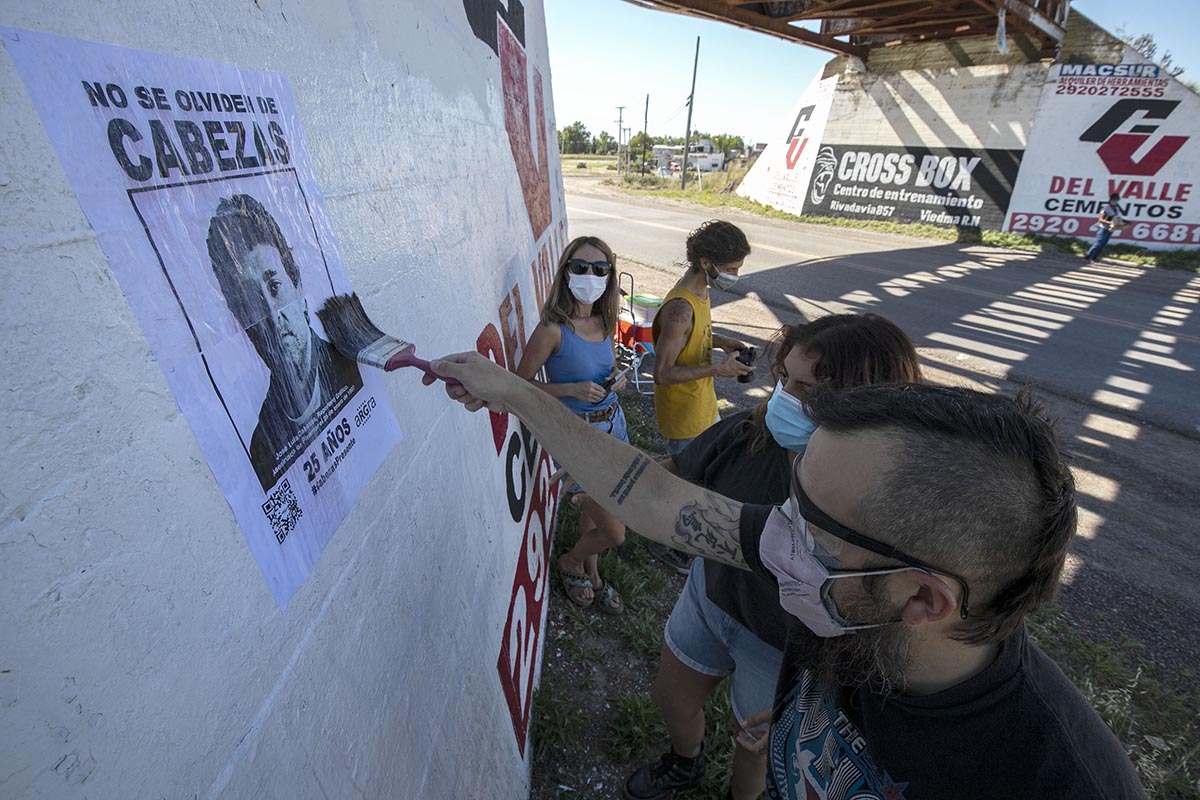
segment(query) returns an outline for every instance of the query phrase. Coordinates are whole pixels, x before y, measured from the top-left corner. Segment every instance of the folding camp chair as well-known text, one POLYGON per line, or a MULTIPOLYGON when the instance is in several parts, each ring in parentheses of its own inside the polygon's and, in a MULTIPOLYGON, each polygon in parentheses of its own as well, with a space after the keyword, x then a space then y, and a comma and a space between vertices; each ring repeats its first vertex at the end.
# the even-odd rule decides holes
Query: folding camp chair
POLYGON ((644 373, 646 358, 654 356, 654 347, 652 339, 652 320, 640 320, 634 312, 634 279, 630 273, 623 272, 619 274, 619 285, 622 297, 621 309, 618 317, 615 347, 618 358, 630 368, 628 380, 641 395, 652 395, 654 383, 652 369, 648 378, 644 373), (627 292, 623 286, 627 279, 629 288, 627 292))

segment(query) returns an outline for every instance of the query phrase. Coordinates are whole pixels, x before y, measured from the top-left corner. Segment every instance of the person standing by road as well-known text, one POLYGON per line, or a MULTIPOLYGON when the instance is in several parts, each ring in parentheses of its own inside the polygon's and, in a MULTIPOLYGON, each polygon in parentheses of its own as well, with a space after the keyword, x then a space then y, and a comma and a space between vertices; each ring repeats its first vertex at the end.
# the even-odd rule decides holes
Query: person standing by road
MULTIPOLYGON (((748 346, 744 343, 712 332, 709 287, 729 290, 736 281, 744 260, 750 254, 750 246, 743 230, 724 220, 709 220, 690 233, 686 243, 687 270, 666 297, 653 322, 655 411, 660 434, 666 439, 668 452, 674 459, 697 436, 719 420, 713 377, 737 377, 751 372, 752 368, 738 361, 737 356, 748 346), (712 352, 714 346, 727 353, 721 361, 713 363, 712 352)), ((654 544, 649 546, 651 553, 682 574, 687 574, 691 559, 679 551, 654 544)))
MULTIPOLYGON (((533 334, 515 372, 561 402, 573 413, 592 425, 628 444, 626 420, 616 394, 627 382, 614 369, 613 337, 619 306, 614 254, 607 244, 596 237, 574 238, 563 251, 540 321, 533 334), (545 367, 545 382, 535 379, 545 367)), ((567 598, 579 608, 594 607, 607 614, 621 614, 625 608, 617 590, 599 575, 598 554, 625 541, 625 526, 590 498, 582 499, 578 542, 560 558, 557 567, 567 598)))
POLYGON ((1121 199, 1119 194, 1115 193, 1110 195, 1109 202, 1102 206, 1095 228, 1097 232, 1094 242, 1085 255, 1085 259, 1088 263, 1092 263, 1100 259, 1101 255, 1114 231, 1125 227, 1125 223, 1119 215, 1120 211, 1117 205, 1121 199))
MULTIPOLYGON (((731 675, 731 707, 745 736, 753 736, 754 721, 766 721, 773 697, 777 678, 783 666, 787 621, 776 587, 752 573, 707 558, 697 559, 666 625, 653 697, 663 715, 672 747, 661 759, 637 769, 626 782, 623 796, 632 800, 657 800, 701 783, 705 767, 705 703, 723 679, 731 675)), ((782 504, 788 499, 792 464, 804 450, 815 426, 803 411, 802 401, 816 384, 839 389, 872 384, 921 382, 918 354, 908 336, 890 320, 875 314, 832 314, 804 324, 784 325, 774 339, 770 360, 771 374, 778 380, 772 395, 753 409, 725 418, 701 434, 674 462, 678 476, 740 502, 782 504)), ((738 745, 734 750, 729 795, 736 800, 758 797, 763 792, 768 753, 738 745)))

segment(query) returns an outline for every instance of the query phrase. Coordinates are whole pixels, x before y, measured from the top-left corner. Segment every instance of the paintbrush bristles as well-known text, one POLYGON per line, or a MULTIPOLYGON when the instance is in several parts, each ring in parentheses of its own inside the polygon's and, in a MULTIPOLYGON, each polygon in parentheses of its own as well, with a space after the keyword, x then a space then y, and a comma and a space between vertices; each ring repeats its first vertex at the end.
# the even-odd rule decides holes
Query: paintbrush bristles
POLYGON ((332 343, 339 352, 364 364, 382 369, 386 367, 388 360, 413 345, 384 333, 371 322, 356 294, 331 296, 317 313, 332 343))

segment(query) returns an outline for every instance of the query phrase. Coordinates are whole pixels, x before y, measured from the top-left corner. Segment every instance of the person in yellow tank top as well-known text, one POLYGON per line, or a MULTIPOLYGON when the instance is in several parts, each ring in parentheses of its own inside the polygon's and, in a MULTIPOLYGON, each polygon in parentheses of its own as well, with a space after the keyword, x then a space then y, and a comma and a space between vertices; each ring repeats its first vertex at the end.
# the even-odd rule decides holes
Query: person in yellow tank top
MULTIPOLYGON (((668 451, 673 459, 699 434, 718 421, 714 377, 732 378, 751 372, 751 368, 735 359, 748 345, 738 340, 712 333, 709 286, 728 290, 734 283, 751 246, 740 228, 724 220, 709 220, 689 234, 686 245, 687 271, 665 298, 653 323, 655 399, 656 418, 661 435, 666 439, 668 451), (713 363, 712 352, 714 345, 726 354, 719 362, 713 363)), ((651 544, 649 549, 656 557, 683 574, 688 573, 691 557, 663 546, 651 544)))

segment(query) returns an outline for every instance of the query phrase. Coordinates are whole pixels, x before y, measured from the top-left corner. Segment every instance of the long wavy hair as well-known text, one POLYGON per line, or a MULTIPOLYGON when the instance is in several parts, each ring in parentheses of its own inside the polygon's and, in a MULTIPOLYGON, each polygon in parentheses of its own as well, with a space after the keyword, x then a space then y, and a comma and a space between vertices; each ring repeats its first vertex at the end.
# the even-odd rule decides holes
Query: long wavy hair
POLYGON ((619 309, 619 293, 615 253, 602 239, 590 236, 582 236, 574 239, 565 247, 558 261, 555 275, 548 296, 541 313, 541 321, 546 324, 568 325, 574 331, 572 320, 577 301, 570 291, 566 265, 580 247, 590 245, 600 250, 613 268, 609 274, 607 286, 599 299, 592 304, 591 316, 600 316, 606 337, 614 336, 619 309))
MULTIPOLYGON (((916 349, 905 332, 887 318, 873 313, 829 315, 804 324, 785 325, 777 332, 770 345, 771 375, 777 379, 785 372, 784 359, 797 347, 814 359, 813 373, 818 382, 839 389, 878 384, 899 383, 920 383, 923 379, 916 349)), ((769 398, 758 405, 744 423, 752 430, 750 452, 763 452, 771 435, 764 421, 769 398)))

